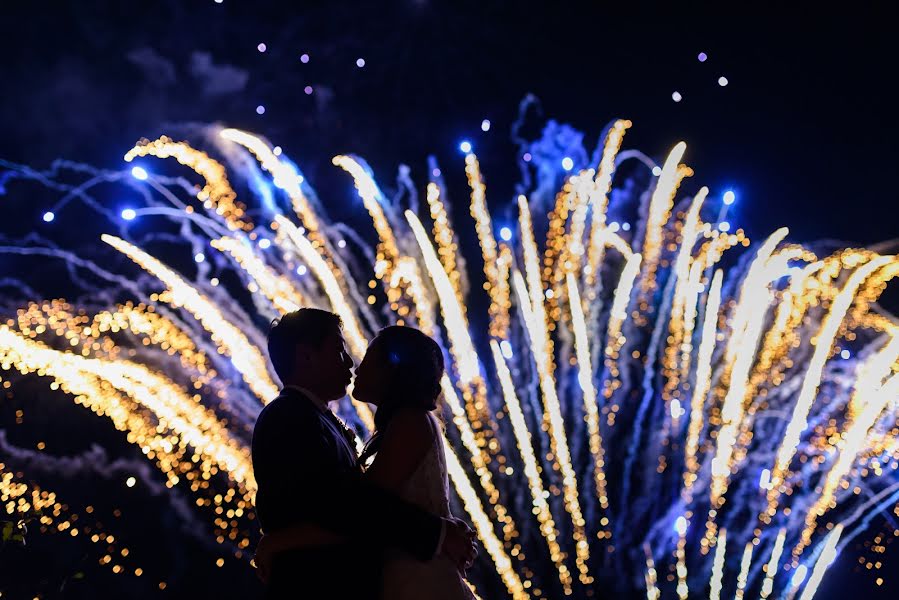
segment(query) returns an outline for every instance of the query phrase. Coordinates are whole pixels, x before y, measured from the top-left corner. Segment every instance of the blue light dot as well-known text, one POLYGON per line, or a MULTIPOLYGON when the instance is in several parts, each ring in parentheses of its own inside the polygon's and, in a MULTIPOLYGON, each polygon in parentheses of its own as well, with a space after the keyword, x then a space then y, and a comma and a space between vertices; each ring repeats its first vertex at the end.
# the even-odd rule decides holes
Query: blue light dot
POLYGON ((121 217, 125 220, 129 221, 133 220, 136 216, 136 210, 129 208, 127 208, 121 211, 121 217))
POLYGON ((500 236, 502 240, 506 241, 510 241, 512 238, 512 230, 508 227, 502 227, 500 230, 500 236))
POLYGON ((260 115, 264 114, 266 109, 265 108, 263 105, 258 105, 256 108, 256 113, 260 115))
POLYGON ((485 132, 489 131, 491 124, 490 120, 486 119, 483 119, 481 125, 481 130, 485 132))
POLYGON ((631 226, 629 222, 625 222, 621 225, 621 229, 624 231, 629 231, 631 228, 631 226))
POLYGON ((308 85, 304 87, 304 92, 306 95, 310 95, 313 93, 313 89, 312 86, 308 86, 308 85))
POLYGON ((197 263, 201 263, 205 261, 205 255, 202 253, 197 253, 194 257, 195 262, 197 263))
POLYGON ((704 52, 700 52, 697 57, 699 61, 700 62, 704 62, 708 59, 708 55, 704 52))
POLYGON ((301 276, 306 274, 307 272, 307 267, 304 265, 299 265, 296 270, 296 273, 301 276))
POLYGON ((363 58, 358 58, 356 61, 356 65, 358 68, 362 68, 365 66, 366 62, 363 58))
POLYGON ((267 49, 267 47, 265 43, 260 43, 257 45, 257 49, 260 53, 264 53, 267 49))
POLYGON ((310 58, 308 54, 305 53, 301 55, 300 60, 301 62, 305 64, 309 62, 310 58))
POLYGON ((725 205, 730 205, 734 203, 735 199, 735 194, 732 190, 727 190, 723 195, 723 201, 725 205))
POLYGON ((718 229, 723 232, 727 232, 729 231, 731 227, 730 223, 726 221, 723 221, 719 224, 718 229))
POLYGON ((674 91, 672 94, 672 98, 674 102, 680 102, 683 98, 682 94, 678 91, 674 91))
POLYGON ((569 157, 564 157, 562 161, 562 166, 565 171, 569 171, 573 169, 574 164, 573 160, 569 157))
POLYGON ((46 211, 43 216, 43 220, 48 223, 53 221, 55 217, 54 213, 50 211, 46 211))
POLYGON ((723 76, 719 77, 718 82, 719 86, 723 87, 727 86, 729 82, 727 78, 723 76))
POLYGON ((460 145, 459 147, 462 152, 466 154, 470 153, 472 151, 472 147, 471 143, 467 141, 463 141, 460 145))
POLYGON ((530 162, 532 160, 532 156, 529 152, 525 152, 523 156, 523 160, 526 162, 530 162))
POLYGON ((661 167, 657 165, 652 168, 652 174, 657 177, 661 175, 662 171, 661 167))
POLYGON ((610 223, 608 228, 611 232, 615 233, 615 232, 619 231, 620 227, 619 223, 615 221, 614 221, 610 223))
POLYGON ((500 342, 500 347, 502 354, 504 358, 509 359, 513 358, 513 350, 511 344, 508 340, 504 340, 500 342))
POLYGON ((148 174, 146 170, 139 166, 134 166, 131 171, 133 177, 139 180, 145 180, 148 178, 148 174))
POLYGON ((841 358, 847 361, 850 357, 851 359, 851 354, 849 350, 843 349, 840 353, 841 358))
POLYGON ((264 250, 269 248, 271 245, 271 241, 267 238, 261 238, 259 242, 259 247, 264 250))

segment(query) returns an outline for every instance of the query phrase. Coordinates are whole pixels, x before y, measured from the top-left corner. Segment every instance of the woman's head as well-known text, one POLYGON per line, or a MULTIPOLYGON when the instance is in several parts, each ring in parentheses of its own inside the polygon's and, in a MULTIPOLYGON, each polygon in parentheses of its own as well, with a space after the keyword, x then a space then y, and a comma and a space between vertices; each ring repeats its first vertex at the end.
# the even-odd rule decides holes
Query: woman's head
POLYGON ((444 371, 444 361, 440 347, 435 341, 417 329, 400 326, 392 326, 381 330, 371 343, 361 363, 356 370, 353 394, 355 399, 378 406, 380 412, 387 408, 389 413, 403 407, 413 407, 431 410, 435 409, 440 390, 440 381, 444 371))
POLYGON ((441 388, 440 383, 444 370, 444 361, 440 347, 435 341, 418 330, 408 327, 392 326, 381 330, 370 344, 362 361, 356 370, 353 393, 356 400, 376 405, 378 409, 375 415, 376 430, 364 449, 360 460, 363 464, 379 450, 382 435, 395 414, 404 409, 432 410, 436 407, 441 388))

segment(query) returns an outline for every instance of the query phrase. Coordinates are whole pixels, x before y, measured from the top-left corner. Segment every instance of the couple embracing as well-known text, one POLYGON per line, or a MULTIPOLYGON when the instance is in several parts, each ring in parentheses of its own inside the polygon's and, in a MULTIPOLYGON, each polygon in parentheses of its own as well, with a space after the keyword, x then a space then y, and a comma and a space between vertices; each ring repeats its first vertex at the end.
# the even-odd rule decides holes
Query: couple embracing
POLYGON ((435 341, 416 329, 395 326, 384 329, 374 338, 355 374, 353 398, 377 407, 374 433, 358 455, 354 435, 332 411, 329 404, 344 397, 353 378, 353 362, 347 352, 338 315, 326 311, 305 308, 285 315, 271 327, 267 344, 271 361, 284 386, 278 397, 264 408, 256 423, 252 445, 253 465, 258 486, 256 509, 264 534, 254 560, 266 587, 265 598, 300 598, 413 600, 418 599, 470 600, 474 597, 463 576, 477 554, 473 531, 450 513, 447 473, 439 423, 432 413, 437 404, 444 367, 443 355, 435 341))

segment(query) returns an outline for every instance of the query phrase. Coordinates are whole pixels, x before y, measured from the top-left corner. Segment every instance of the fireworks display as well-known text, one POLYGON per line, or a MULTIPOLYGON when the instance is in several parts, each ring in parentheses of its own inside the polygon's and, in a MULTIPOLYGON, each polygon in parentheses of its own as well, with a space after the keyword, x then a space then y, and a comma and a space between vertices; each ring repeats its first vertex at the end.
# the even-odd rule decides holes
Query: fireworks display
MULTIPOLYGON (((349 349, 358 363, 377 329, 390 324, 415 325, 446 348, 448 369, 442 383, 447 457, 457 507, 475 527, 484 550, 469 577, 482 598, 593 597, 605 589, 657 598, 718 597, 812 598, 836 555, 878 515, 896 511, 899 498, 899 325, 876 304, 888 281, 899 273, 899 258, 860 248, 805 247, 787 242, 786 228, 755 241, 725 220, 734 196, 713 196, 706 187, 684 198, 686 143, 677 143, 660 166, 639 152, 621 149, 631 122, 618 119, 606 129, 595 152, 570 151, 556 127, 520 150, 525 181, 502 211, 488 211, 486 179, 470 143, 463 144, 464 164, 444 173, 431 160, 423 207, 407 173, 404 193, 389 198, 361 158, 337 155, 332 163, 351 177, 372 227, 358 230, 330 220, 321 198, 286 154, 250 132, 208 126, 175 139, 142 140, 126 153, 127 169, 111 172, 60 161, 48 173, 5 164, 0 185, 21 179, 59 191, 61 198, 43 214, 47 232, 63 210, 112 223, 87 256, 43 236, 0 237, 0 251, 8 261, 60 263, 69 277, 52 299, 31 295, 38 274, 18 269, 3 274, 0 362, 3 391, 14 391, 28 374, 106 419, 146 456, 162 477, 135 469, 135 475, 192 499, 179 519, 209 524, 210 539, 247 568, 258 533, 252 510, 255 490, 248 445, 256 414, 278 391, 264 353, 266 325, 280 314, 306 305, 329 309, 341 316, 349 349), (103 185, 139 193, 143 205, 118 210, 92 194, 103 185), (445 178, 458 177, 469 185, 469 211, 453 211, 445 178), (462 248, 470 236, 480 248, 462 248)), ((91 535, 100 565, 141 576, 145 568, 133 562, 88 514, 76 514, 56 490, 40 488, 29 479, 29 459, 1 433, 0 505, 14 521, 35 516, 43 534, 91 535)), ((374 424, 369 406, 347 400, 340 413, 364 437, 374 424)))

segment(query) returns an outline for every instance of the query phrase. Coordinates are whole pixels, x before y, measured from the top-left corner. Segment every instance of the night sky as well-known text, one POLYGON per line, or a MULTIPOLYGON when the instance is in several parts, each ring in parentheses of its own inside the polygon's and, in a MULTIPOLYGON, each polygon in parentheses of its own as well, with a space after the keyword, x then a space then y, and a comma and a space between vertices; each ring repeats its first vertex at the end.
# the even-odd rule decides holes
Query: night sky
MULTIPOLYGON (((899 238, 899 200, 894 182, 899 156, 895 77, 899 46, 893 18, 853 6, 857 15, 819 18, 810 14, 716 15, 686 11, 610 11, 569 3, 529 3, 408 1, 358 3, 167 0, 155 2, 21 2, 0 7, 0 86, 0 159, 45 169, 54 158, 66 158, 108 168, 120 168, 123 154, 137 139, 165 133, 168 123, 215 122, 260 133, 283 147, 317 186, 341 185, 350 199, 352 186, 329 163, 333 154, 351 152, 366 158, 382 181, 391 182, 400 163, 408 164, 418 184, 424 181, 425 158, 432 153, 464 185, 460 140, 471 140, 481 160, 491 206, 508 203, 518 176, 510 130, 522 98, 533 93, 544 115, 584 131, 591 150, 607 122, 620 116, 634 121, 624 143, 660 160, 679 139, 689 144, 685 160, 695 171, 686 191, 708 184, 714 197, 731 188, 738 196, 729 218, 757 239, 786 224, 792 241, 830 239, 866 246, 899 238), (490 131, 480 131, 483 119, 490 119, 490 131)), ((827 578, 840 589, 821 590, 820 598, 839 597, 847 589, 887 595, 870 572, 853 573, 857 555, 843 554, 827 578)), ((39 222, 40 206, 3 211, 5 219, 39 222)), ((881 571, 894 590, 899 559, 893 550, 881 571)), ((884 302, 895 309, 898 294, 892 289, 884 302)))

